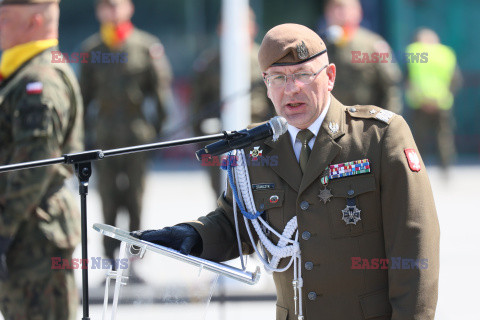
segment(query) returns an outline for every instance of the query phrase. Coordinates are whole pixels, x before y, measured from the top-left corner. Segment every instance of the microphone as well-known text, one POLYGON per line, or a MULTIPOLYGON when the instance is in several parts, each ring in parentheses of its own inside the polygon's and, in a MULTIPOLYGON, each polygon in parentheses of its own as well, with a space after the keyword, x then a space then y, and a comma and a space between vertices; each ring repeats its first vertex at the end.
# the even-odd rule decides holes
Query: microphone
POLYGON ((241 149, 250 146, 255 141, 261 140, 271 136, 273 136, 273 141, 278 140, 279 136, 283 134, 287 131, 287 122, 285 118, 278 116, 276 116, 264 124, 251 129, 245 129, 238 132, 233 131, 233 137, 227 137, 227 138, 208 145, 196 152, 196 156, 199 161, 201 161, 203 155, 214 156, 219 155, 235 149, 241 149))

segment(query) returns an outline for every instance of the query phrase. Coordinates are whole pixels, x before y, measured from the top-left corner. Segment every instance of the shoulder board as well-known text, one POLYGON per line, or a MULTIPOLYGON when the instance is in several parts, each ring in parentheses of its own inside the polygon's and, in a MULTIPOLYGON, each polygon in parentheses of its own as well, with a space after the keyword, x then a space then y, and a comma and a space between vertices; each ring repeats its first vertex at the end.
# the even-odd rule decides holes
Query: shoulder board
POLYGON ((394 112, 380 108, 380 107, 369 105, 354 105, 356 106, 347 107, 347 111, 351 116, 355 118, 374 119, 381 121, 387 124, 389 124, 393 118, 396 114, 394 112))

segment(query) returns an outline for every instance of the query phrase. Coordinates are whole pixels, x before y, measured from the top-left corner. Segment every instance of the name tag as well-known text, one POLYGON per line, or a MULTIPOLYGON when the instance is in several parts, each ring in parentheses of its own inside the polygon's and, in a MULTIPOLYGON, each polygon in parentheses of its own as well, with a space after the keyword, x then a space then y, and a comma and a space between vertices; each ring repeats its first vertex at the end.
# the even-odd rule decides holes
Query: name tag
POLYGON ((271 183, 265 183, 261 184, 252 184, 252 190, 264 190, 273 189, 275 188, 275 184, 271 183))

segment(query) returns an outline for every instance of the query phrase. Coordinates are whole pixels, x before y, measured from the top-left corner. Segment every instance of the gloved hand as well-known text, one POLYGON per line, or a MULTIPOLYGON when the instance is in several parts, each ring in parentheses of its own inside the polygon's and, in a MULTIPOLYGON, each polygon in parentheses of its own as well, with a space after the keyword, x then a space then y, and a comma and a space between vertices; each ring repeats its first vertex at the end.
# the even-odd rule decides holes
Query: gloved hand
POLYGON ((198 232, 192 227, 186 224, 182 224, 157 230, 142 230, 130 232, 131 235, 139 239, 171 248, 187 255, 191 253, 194 255, 199 255, 202 250, 202 240, 198 232))
POLYGON ((8 277, 8 270, 6 262, 6 253, 7 253, 11 243, 13 239, 11 238, 4 237, 0 236, 0 281, 5 281, 8 277))

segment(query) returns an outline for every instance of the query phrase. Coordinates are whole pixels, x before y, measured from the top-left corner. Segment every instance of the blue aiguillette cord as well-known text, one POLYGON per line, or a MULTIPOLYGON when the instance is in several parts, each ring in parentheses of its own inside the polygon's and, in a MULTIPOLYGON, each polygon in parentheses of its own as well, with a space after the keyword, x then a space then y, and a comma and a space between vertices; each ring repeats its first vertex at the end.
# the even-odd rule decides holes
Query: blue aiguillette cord
POLYGON ((240 201, 235 183, 234 184, 233 174, 232 159, 233 157, 230 152, 227 157, 227 168, 223 164, 221 168, 224 170, 227 170, 228 177, 233 194, 240 209, 243 216, 244 215, 247 219, 251 220, 256 219, 265 211, 260 212, 256 211, 258 212, 256 214, 252 214, 246 211, 244 207, 242 202, 240 201))

